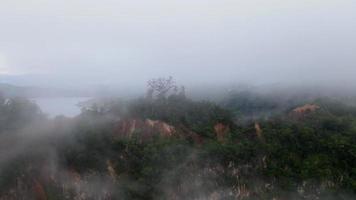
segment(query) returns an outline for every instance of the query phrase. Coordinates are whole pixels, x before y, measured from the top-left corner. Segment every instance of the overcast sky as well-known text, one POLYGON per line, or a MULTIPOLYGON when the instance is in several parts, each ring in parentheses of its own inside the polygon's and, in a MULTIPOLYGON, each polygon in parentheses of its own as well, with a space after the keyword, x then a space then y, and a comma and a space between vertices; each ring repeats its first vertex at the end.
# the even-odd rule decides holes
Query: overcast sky
POLYGON ((191 83, 208 81, 212 83, 224 82, 277 83, 356 83, 356 0, 140 0, 0 0, 0 75, 10 77, 21 77, 14 80, 40 85, 76 84, 85 85, 128 84, 145 81, 152 77, 173 75, 178 81, 191 83))

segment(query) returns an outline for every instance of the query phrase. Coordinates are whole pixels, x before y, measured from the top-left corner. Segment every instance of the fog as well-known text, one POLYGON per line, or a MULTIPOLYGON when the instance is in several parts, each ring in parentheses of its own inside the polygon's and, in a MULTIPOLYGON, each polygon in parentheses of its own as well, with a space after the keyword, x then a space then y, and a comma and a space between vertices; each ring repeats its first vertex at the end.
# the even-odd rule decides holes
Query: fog
POLYGON ((204 199, 356 199, 356 78, 356 0, 154 0, 146 1, 124 0, 0 0, 0 200, 27 199, 204 199))
POLYGON ((260 85, 269 84, 355 86, 356 60, 354 53, 356 49, 356 2, 352 0, 311 0, 307 1, 257 0, 198 0, 190 1, 174 0, 170 1, 156 0, 147 1, 81 0, 48 1, 44 0, 2 0, 0 4, 0 78, 2 82, 18 85, 49 87, 72 87, 83 88, 97 86, 143 86, 149 78, 173 75, 177 81, 187 85, 206 84, 221 84, 242 83, 260 85))

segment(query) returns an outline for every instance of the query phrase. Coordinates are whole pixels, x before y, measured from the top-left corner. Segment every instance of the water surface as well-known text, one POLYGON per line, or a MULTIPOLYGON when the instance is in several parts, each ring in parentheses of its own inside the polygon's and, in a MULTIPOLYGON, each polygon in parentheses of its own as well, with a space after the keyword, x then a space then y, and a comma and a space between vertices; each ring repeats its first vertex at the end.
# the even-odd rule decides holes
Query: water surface
POLYGON ((79 97, 63 97, 59 98, 34 98, 30 100, 32 100, 39 106, 41 110, 51 118, 61 115, 68 117, 73 117, 79 115, 81 110, 79 106, 78 107, 78 103, 89 100, 91 98, 79 97))

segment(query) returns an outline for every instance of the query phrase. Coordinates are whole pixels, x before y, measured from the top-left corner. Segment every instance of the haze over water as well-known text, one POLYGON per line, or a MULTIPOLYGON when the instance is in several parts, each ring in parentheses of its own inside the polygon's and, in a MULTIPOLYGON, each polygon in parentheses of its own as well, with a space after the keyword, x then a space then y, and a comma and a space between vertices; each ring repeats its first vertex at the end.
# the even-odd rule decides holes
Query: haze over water
POLYGON ((33 98, 32 100, 39 106, 41 110, 51 118, 58 116, 74 117, 80 114, 81 109, 78 104, 79 103, 87 100, 90 98, 78 97, 65 97, 61 98, 55 97, 57 98, 33 98))

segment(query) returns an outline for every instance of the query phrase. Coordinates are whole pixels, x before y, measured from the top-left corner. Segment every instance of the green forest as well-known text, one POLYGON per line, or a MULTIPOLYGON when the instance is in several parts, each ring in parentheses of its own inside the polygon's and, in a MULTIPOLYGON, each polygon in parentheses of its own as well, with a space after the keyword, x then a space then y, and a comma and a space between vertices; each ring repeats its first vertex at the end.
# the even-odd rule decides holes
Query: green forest
POLYGON ((32 101, 22 98, 0 98, 0 199, 34 199, 39 200, 90 199, 94 200, 125 199, 129 200, 172 199, 213 199, 280 200, 355 199, 356 187, 356 107, 340 99, 318 96, 310 98, 300 97, 282 98, 267 96, 248 91, 228 93, 220 102, 194 100, 185 94, 185 89, 172 86, 168 80, 156 80, 150 82, 146 97, 127 100, 115 99, 83 107, 80 115, 74 118, 59 117, 48 119, 32 101))

